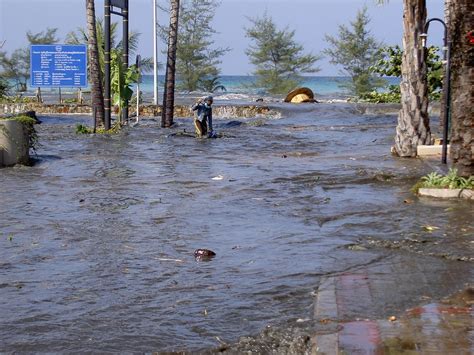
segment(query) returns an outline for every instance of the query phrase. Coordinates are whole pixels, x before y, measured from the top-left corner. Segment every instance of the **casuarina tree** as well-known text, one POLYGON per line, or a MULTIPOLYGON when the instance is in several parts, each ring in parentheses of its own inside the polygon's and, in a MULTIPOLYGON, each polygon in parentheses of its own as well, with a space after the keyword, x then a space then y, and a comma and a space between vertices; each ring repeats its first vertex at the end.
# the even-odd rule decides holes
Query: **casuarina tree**
MULTIPOLYGON (((3 78, 12 80, 15 82, 15 86, 18 91, 27 91, 27 82, 30 76, 30 47, 16 49, 9 57, 5 51, 0 51, 0 67, 3 69, 1 74, 3 78)), ((28 31, 26 35, 29 45, 50 44, 56 44, 59 40, 56 36, 57 28, 47 28, 46 30, 38 33, 33 33, 28 31)))
MULTIPOLYGON (((177 85, 179 89, 190 91, 203 90, 210 91, 217 86, 220 71, 218 66, 221 62, 221 57, 230 49, 226 48, 220 48, 213 46, 213 36, 216 32, 211 25, 217 8, 221 2, 217 0, 186 0, 181 3, 179 23, 179 32, 177 45, 176 72, 178 81, 177 85)), ((162 36, 166 37, 166 32, 162 30, 162 36)))
POLYGON ((356 18, 351 24, 350 28, 344 25, 339 26, 339 32, 337 37, 328 35, 325 37, 330 47, 324 51, 329 57, 332 64, 340 65, 342 74, 349 76, 351 80, 347 83, 342 83, 341 86, 349 90, 350 93, 360 97, 372 91, 377 88, 385 85, 385 81, 372 73, 371 68, 380 58, 380 48, 383 45, 374 38, 367 27, 370 22, 366 6, 363 9, 358 11, 356 18))
POLYGON ((303 54, 304 49, 302 45, 297 43, 294 38, 295 32, 287 28, 283 29, 278 29, 272 18, 266 14, 260 17, 250 19, 252 26, 246 29, 246 35, 252 42, 246 52, 251 62, 255 67, 254 75, 257 77, 256 84, 257 87, 266 89, 269 93, 276 94, 286 93, 300 84, 302 77, 301 75, 305 73, 314 73, 320 70, 314 66, 319 57, 309 54, 303 54))

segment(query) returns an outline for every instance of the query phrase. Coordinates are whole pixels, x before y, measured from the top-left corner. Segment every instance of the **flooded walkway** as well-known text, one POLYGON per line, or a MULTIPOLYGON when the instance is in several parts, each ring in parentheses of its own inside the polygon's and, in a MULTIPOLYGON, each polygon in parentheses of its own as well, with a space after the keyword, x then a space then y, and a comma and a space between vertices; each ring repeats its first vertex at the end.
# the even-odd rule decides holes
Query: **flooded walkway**
POLYGON ((249 118, 238 121, 216 120, 216 130, 224 136, 214 140, 197 140, 178 133, 193 132, 191 120, 179 120, 173 130, 161 130, 157 122, 149 120, 116 136, 83 136, 74 134, 75 123, 88 121, 89 117, 44 117, 39 130, 41 145, 36 166, 0 169, 0 351, 101 352, 195 351, 223 346, 231 350, 267 351, 279 346, 281 351, 296 352, 311 349, 311 338, 328 331, 314 312, 320 287, 331 278, 348 300, 351 289, 359 291, 336 312, 334 320, 349 323, 358 319, 383 319, 451 294, 472 282, 473 204, 468 201, 440 201, 416 198, 409 190, 419 177, 431 171, 421 160, 395 159, 389 155, 396 120, 394 116, 361 116, 349 105, 276 106, 282 113, 282 119, 249 118), (218 254, 211 262, 197 262, 192 254, 196 248, 210 248, 218 254), (393 287, 382 287, 373 290, 365 286, 363 271, 393 287), (368 288, 372 299, 365 302, 368 288), (426 226, 438 227, 428 233, 426 226))

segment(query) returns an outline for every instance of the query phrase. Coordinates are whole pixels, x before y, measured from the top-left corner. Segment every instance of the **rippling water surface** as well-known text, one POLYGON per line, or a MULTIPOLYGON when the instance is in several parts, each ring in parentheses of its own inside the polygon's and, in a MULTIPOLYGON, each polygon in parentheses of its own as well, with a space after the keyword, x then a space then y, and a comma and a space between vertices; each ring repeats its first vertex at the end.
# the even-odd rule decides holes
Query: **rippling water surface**
POLYGON ((74 124, 90 119, 83 117, 45 117, 39 129, 42 146, 38 149, 38 163, 32 167, 0 169, 0 351, 143 351, 194 350, 213 347, 219 344, 215 337, 228 342, 236 341, 240 336, 259 333, 267 324, 284 324, 311 315, 311 294, 321 276, 371 262, 381 256, 377 253, 353 253, 342 247, 364 237, 396 238, 431 221, 453 235, 468 222, 472 206, 452 203, 419 203, 408 206, 402 200, 412 197, 409 190, 416 178, 430 170, 419 160, 398 160, 389 155, 395 124, 395 116, 361 116, 348 105, 312 105, 293 108, 281 107, 282 119, 240 119, 240 124, 223 119, 217 120, 216 128, 225 138, 202 140, 172 134, 192 130, 191 120, 179 120, 172 130, 161 130, 157 122, 147 121, 116 136, 79 136, 74 134, 74 124), (193 256, 195 248, 210 248, 218 254, 211 262, 196 262, 193 256))

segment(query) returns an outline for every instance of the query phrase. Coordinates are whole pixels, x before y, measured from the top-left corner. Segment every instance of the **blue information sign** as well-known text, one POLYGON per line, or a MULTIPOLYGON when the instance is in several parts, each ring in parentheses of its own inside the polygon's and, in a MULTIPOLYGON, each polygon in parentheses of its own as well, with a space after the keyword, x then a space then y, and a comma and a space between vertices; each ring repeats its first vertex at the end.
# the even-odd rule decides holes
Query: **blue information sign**
POLYGON ((87 45, 32 45, 30 54, 31 86, 34 87, 87 87, 87 45))

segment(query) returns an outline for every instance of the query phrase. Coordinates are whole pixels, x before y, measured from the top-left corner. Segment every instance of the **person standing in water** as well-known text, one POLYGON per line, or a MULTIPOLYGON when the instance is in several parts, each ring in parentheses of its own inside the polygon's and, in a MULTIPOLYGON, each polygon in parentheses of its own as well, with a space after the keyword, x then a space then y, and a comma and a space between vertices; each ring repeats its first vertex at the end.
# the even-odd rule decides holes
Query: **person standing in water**
POLYGON ((213 130, 212 119, 212 111, 213 97, 208 95, 204 100, 200 99, 196 104, 192 106, 192 111, 197 111, 197 115, 195 116, 194 123, 197 137, 201 138, 206 135, 210 138, 215 138, 215 134, 213 130))

